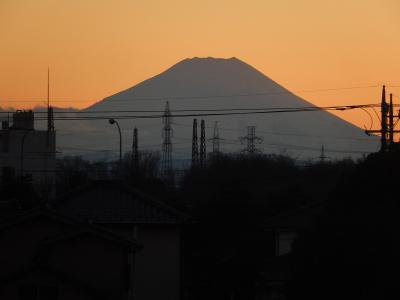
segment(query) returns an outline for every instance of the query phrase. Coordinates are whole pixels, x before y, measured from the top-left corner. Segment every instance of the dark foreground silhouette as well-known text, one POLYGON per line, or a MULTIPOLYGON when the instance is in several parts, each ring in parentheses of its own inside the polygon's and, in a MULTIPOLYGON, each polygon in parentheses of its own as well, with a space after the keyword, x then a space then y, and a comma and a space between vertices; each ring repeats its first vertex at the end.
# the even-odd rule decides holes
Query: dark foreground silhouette
POLYGON ((135 163, 125 156, 122 170, 102 163, 90 163, 78 158, 66 158, 58 162, 57 194, 55 198, 46 197, 26 180, 11 177, 3 179, 1 195, 2 244, 10 247, 3 247, 0 295, 16 295, 10 299, 37 299, 42 285, 44 299, 65 299, 64 291, 98 299, 225 299, 385 299, 398 292, 396 271, 398 266, 399 246, 397 235, 399 210, 397 184, 400 159, 397 153, 371 155, 362 161, 315 162, 301 167, 288 157, 259 155, 219 155, 211 157, 205 166, 193 166, 174 187, 158 178, 158 157, 156 153, 148 153, 135 163), (14 252, 13 247, 24 249, 14 252))

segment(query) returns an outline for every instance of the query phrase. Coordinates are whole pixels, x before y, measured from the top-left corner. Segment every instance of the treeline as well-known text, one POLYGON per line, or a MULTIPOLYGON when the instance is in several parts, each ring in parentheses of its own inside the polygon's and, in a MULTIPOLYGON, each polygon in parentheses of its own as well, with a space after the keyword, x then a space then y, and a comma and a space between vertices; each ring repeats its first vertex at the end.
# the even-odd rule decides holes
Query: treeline
POLYGON ((159 178, 159 171, 160 156, 158 152, 144 151, 139 154, 138 159, 133 159, 131 154, 126 154, 122 159, 121 167, 118 161, 109 162, 103 161, 88 161, 79 156, 67 156, 57 159, 56 174, 56 186, 57 194, 61 195, 81 185, 85 184, 91 180, 121 180, 127 184, 148 190, 149 184, 161 185, 162 182, 159 178))
POLYGON ((222 154, 215 156, 210 156, 204 166, 196 165, 183 171, 183 175, 175 177, 175 185, 168 184, 160 177, 160 166, 161 158, 159 152, 143 151, 135 159, 129 153, 123 157, 121 166, 117 160, 112 162, 100 161, 88 161, 79 156, 65 156, 57 159, 56 165, 55 192, 50 196, 43 196, 43 192, 38 192, 29 181, 13 176, 3 176, 0 189, 3 200, 11 198, 26 198, 26 194, 33 198, 42 198, 57 197, 87 183, 91 180, 119 180, 128 185, 170 202, 181 209, 203 218, 214 218, 222 211, 229 211, 233 218, 236 213, 241 213, 242 219, 247 215, 252 222, 274 214, 289 207, 300 205, 318 198, 325 197, 342 175, 352 171, 358 163, 349 159, 331 162, 311 162, 302 166, 298 165, 291 157, 279 155, 264 155, 222 154))
POLYGON ((108 162, 99 161, 91 162, 75 156, 67 156, 57 160, 56 185, 57 194, 61 195, 91 180, 102 179, 110 179, 121 180, 126 184, 155 196, 160 196, 160 200, 171 201, 180 208, 202 218, 214 218, 222 211, 229 211, 233 218, 236 213, 240 213, 243 220, 246 215, 253 222, 267 217, 290 207, 302 205, 308 202, 327 196, 328 191, 332 189, 341 176, 354 170, 358 163, 350 159, 328 162, 313 162, 300 166, 291 157, 280 155, 268 155, 222 154, 215 156, 210 156, 204 166, 196 165, 183 171, 183 175, 175 176, 175 186, 161 178, 160 169, 161 158, 159 152, 141 151, 135 160, 130 154, 124 155, 121 166, 118 161, 108 162))

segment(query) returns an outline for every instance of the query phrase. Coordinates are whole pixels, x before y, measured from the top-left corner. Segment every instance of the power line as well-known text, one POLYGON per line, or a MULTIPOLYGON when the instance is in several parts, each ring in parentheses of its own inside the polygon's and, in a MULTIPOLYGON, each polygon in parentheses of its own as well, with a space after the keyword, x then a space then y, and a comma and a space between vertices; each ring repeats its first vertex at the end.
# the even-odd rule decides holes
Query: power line
MULTIPOLYGON (((342 110, 354 108, 365 108, 380 107, 380 104, 374 103, 368 104, 361 104, 345 105, 327 106, 321 107, 313 105, 314 106, 288 107, 267 107, 245 108, 228 108, 206 109, 183 109, 171 110, 171 113, 182 112, 214 112, 247 111, 253 111, 276 110, 283 110, 312 109, 319 109, 323 110, 330 109, 342 110)), ((68 111, 58 111, 53 114, 84 114, 82 115, 91 114, 101 114, 108 113, 106 114, 123 113, 164 113, 164 110, 101 110, 97 111, 76 111, 72 112, 68 111)), ((0 111, 0 114, 11 114, 16 111, 0 111)), ((42 111, 35 111, 34 114, 45 114, 48 112, 42 111)), ((394 104, 394 107, 400 107, 400 104, 394 104)), ((396 97, 400 97, 395 95, 394 95, 396 97)))
MULTIPOLYGON (((371 138, 359 138, 342 136, 322 135, 303 134, 297 133, 280 132, 262 131, 258 130, 259 133, 272 135, 285 136, 295 136, 311 138, 324 138, 335 139, 356 140, 374 142, 376 141, 369 139, 371 138)), ((242 129, 238 129, 222 127, 217 127, 223 131, 227 131, 242 132, 242 129)), ((190 125, 179 123, 174 123, 174 125, 179 126, 184 126, 188 127, 190 125)), ((212 127, 208 127, 206 128, 212 129, 212 127)))
MULTIPOLYGON (((247 111, 254 111, 277 110, 286 110, 309 109, 335 109, 340 110, 354 108, 361 108, 380 107, 380 104, 358 104, 354 105, 346 105, 330 106, 322 107, 314 106, 292 107, 275 107, 253 108, 229 108, 207 109, 183 109, 171 110, 171 113, 180 112, 214 112, 247 111)), ((102 110, 98 111, 74 111, 76 112, 63 111, 53 112, 56 114, 86 114, 121 113, 164 113, 164 110, 102 110)), ((0 114, 7 114, 14 113, 14 111, 0 111, 0 114)), ((34 114, 45 114, 48 112, 42 111, 35 111, 34 114)), ((400 106, 400 104, 394 104, 394 106, 400 106)), ((40 117, 36 119, 44 118, 40 117)))
MULTIPOLYGON (((327 111, 342 111, 375 106, 375 104, 364 104, 362 105, 354 105, 336 106, 320 107, 290 108, 282 109, 276 108, 267 110, 245 111, 234 111, 211 113, 200 113, 178 114, 173 116, 178 118, 193 117, 217 116, 240 115, 265 114, 279 113, 302 112, 327 111)), ((155 115, 128 115, 106 116, 97 116, 91 117, 92 116, 75 117, 56 117, 53 119, 60 121, 71 120, 75 121, 80 120, 103 120, 108 119, 111 117, 115 119, 147 119, 162 118, 164 115, 159 114, 155 115)), ((35 120, 45 120, 45 118, 40 117, 35 120)))
MULTIPOLYGON (((358 89, 369 88, 375 88, 380 85, 368 85, 366 86, 362 86, 342 87, 336 88, 314 89, 310 89, 296 90, 290 91, 286 90, 279 92, 267 92, 245 93, 241 94, 219 95, 191 96, 172 96, 150 97, 134 97, 113 99, 113 101, 119 101, 117 102, 126 101, 165 101, 165 99, 177 100, 196 99, 206 99, 221 98, 244 97, 252 97, 270 95, 276 95, 287 94, 302 93, 325 92, 333 91, 346 90, 358 89)), ((82 101, 74 100, 52 100, 52 103, 57 102, 66 103, 64 102, 75 103, 82 103, 82 101)), ((8 100, 14 102, 36 102, 44 99, 41 98, 36 98, 39 100, 31 100, 32 98, 28 100, 21 100, 23 99, 15 100, 8 100)), ((107 100, 113 96, 109 96, 93 104, 97 104, 107 100)), ((399 87, 397 86, 389 86, 392 87, 399 87)))

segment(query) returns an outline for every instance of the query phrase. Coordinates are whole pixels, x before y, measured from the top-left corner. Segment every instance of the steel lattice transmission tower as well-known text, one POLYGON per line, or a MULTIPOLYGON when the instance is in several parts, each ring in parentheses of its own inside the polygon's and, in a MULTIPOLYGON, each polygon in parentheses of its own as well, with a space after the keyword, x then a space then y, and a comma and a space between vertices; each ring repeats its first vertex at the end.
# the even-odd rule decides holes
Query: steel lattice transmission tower
POLYGON ((257 142, 257 144, 261 144, 263 140, 263 138, 256 136, 255 131, 256 126, 248 126, 247 129, 248 129, 248 133, 247 136, 240 138, 240 140, 242 143, 247 142, 247 146, 246 149, 243 150, 243 152, 246 152, 252 155, 256 153, 260 153, 262 151, 258 149, 255 146, 257 142))
POLYGON ((163 128, 162 133, 163 139, 162 152, 162 156, 161 173, 162 177, 169 181, 173 181, 173 177, 172 156, 172 144, 171 140, 172 136, 172 126, 171 128, 172 120, 172 115, 169 106, 169 102, 167 101, 163 117, 163 128))
POLYGON ((192 166, 196 165, 199 161, 199 150, 198 145, 197 126, 197 119, 193 119, 193 126, 192 145, 192 166))
POLYGON ((318 157, 320 161, 321 164, 322 162, 322 164, 326 162, 324 161, 328 158, 327 157, 325 154, 325 149, 323 144, 321 147, 321 152, 319 157, 318 157))
POLYGON ((211 151, 215 154, 218 154, 220 151, 220 140, 219 133, 218 122, 216 121, 214 125, 213 138, 211 139, 212 141, 213 150, 211 151))
POLYGON ((206 146, 205 129, 205 121, 203 120, 201 120, 201 127, 200 144, 200 165, 203 166, 206 162, 206 146))

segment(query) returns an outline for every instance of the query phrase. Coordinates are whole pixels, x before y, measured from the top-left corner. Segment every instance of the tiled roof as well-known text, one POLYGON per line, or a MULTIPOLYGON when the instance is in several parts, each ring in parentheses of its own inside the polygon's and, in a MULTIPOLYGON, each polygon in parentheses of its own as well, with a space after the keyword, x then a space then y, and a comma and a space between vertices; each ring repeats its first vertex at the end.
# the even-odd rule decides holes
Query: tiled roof
POLYGON ((151 197, 133 188, 127 186, 117 181, 94 181, 61 197, 54 202, 55 209, 74 216, 81 220, 97 223, 120 223, 143 224, 179 224, 183 223, 188 219, 187 215, 166 204, 151 197))

